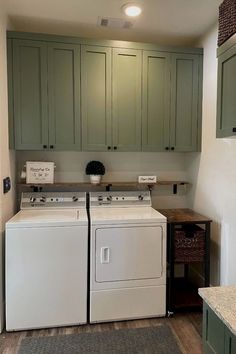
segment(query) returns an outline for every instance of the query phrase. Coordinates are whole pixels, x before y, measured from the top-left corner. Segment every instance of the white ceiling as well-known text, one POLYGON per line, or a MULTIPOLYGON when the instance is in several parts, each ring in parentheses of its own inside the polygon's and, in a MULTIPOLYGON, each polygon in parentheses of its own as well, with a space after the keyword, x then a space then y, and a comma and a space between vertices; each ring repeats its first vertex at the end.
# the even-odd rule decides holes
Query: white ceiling
POLYGON ((124 18, 121 9, 121 5, 130 1, 118 0, 3 0, 7 12, 10 16, 12 24, 15 30, 80 36, 81 37, 92 37, 112 39, 151 42, 162 44, 181 45, 194 45, 201 36, 217 21, 218 13, 218 7, 222 0, 136 0, 143 3, 143 14, 136 20, 132 29, 125 29, 103 28, 97 26, 97 22, 98 16, 117 18, 124 18))

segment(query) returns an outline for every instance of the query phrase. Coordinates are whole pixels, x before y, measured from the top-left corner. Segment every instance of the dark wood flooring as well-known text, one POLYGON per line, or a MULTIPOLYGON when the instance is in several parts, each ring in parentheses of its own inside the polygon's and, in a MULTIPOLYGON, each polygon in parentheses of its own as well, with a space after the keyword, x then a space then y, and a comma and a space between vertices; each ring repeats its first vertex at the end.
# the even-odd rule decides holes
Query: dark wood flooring
POLYGON ((3 332, 0 336, 0 354, 16 354, 22 339, 26 337, 52 336, 59 334, 69 334, 85 332, 108 331, 112 329, 137 328, 142 327, 157 326, 162 323, 164 323, 170 326, 184 354, 202 354, 201 328, 202 322, 202 313, 198 312, 189 312, 185 313, 177 313, 171 318, 162 318, 148 319, 128 321, 108 323, 87 325, 69 327, 27 331, 13 332, 3 332))

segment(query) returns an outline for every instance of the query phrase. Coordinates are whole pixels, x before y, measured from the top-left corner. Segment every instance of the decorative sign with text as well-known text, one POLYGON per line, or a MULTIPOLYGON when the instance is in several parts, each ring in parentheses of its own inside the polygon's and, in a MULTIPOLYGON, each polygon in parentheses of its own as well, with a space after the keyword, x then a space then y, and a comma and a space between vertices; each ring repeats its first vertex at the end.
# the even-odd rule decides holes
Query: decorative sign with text
POLYGON ((27 161, 26 164, 26 183, 33 184, 55 183, 54 182, 54 162, 37 162, 27 161))

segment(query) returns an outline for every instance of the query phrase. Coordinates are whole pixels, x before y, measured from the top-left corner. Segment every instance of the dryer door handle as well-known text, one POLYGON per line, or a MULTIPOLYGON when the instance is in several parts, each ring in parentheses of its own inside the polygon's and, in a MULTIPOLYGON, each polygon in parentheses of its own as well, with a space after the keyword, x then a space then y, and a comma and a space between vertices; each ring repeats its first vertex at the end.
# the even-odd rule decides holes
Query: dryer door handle
POLYGON ((110 262, 110 251, 109 247, 101 247, 100 256, 101 265, 102 264, 106 264, 110 262))

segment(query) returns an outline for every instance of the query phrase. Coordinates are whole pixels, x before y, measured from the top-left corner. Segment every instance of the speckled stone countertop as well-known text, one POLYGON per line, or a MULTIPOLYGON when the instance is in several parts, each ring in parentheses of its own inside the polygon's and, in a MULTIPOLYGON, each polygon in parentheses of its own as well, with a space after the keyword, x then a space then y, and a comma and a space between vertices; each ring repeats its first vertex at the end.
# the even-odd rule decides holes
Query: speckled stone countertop
POLYGON ((218 287, 200 288, 199 290, 199 294, 202 298, 209 306, 218 316, 225 324, 231 331, 236 336, 236 285, 234 286, 222 286, 218 287))

